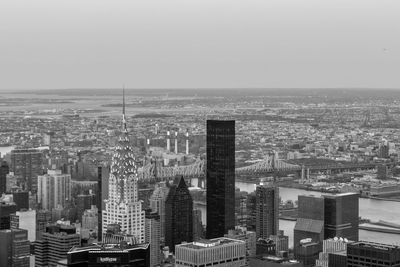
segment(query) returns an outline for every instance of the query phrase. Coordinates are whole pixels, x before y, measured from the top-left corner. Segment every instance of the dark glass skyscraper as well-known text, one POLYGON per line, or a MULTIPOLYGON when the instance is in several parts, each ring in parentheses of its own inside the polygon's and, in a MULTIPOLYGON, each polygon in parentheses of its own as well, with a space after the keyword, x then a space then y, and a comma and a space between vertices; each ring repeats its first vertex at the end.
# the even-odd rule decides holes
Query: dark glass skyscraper
POLYGON ((2 161, 1 165, 0 166, 0 195, 1 195, 6 192, 6 177, 9 172, 9 167, 6 161, 2 161))
POLYGON ((344 194, 330 195, 325 195, 324 198, 325 205, 324 228, 324 239, 339 237, 347 238, 348 240, 357 241, 359 240, 359 195, 355 193, 342 193, 344 194))
POLYGON ((187 186, 185 182, 183 177, 176 180, 175 184, 172 185, 167 196, 165 206, 165 245, 169 247, 170 251, 175 251, 175 245, 180 244, 185 241, 188 242, 193 242, 193 201, 187 186))
POLYGON ((235 121, 231 120, 222 121, 220 120, 207 120, 207 139, 206 137, 207 146, 206 150, 207 154, 206 178, 207 190, 207 238, 209 239, 221 237, 235 226, 235 137, 235 121))

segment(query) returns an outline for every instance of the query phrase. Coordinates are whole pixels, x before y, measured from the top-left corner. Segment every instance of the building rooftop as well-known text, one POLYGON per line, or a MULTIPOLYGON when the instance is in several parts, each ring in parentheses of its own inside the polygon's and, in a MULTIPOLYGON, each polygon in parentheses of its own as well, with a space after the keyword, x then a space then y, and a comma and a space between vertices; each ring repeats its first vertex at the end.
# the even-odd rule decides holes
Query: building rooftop
POLYGON ((300 262, 296 260, 290 260, 286 258, 279 257, 271 255, 259 255, 252 258, 256 259, 269 262, 279 263, 283 265, 290 265, 297 264, 300 262))
POLYGON ((189 243, 184 243, 177 246, 185 247, 193 249, 201 249, 219 246, 222 246, 228 244, 239 243, 243 243, 243 241, 239 240, 222 237, 221 238, 209 239, 203 239, 195 242, 189 243))
POLYGON ((142 244, 130 245, 122 246, 119 244, 104 244, 100 243, 98 244, 94 244, 89 246, 83 247, 72 247, 68 253, 68 254, 81 252, 84 251, 89 251, 93 253, 100 252, 116 252, 120 253, 126 251, 128 251, 134 249, 146 249, 150 245, 146 243, 142 244))
POLYGON ((367 241, 358 241, 348 245, 360 247, 367 247, 384 250, 389 250, 396 249, 400 250, 400 245, 398 245, 392 244, 394 245, 379 243, 367 241))

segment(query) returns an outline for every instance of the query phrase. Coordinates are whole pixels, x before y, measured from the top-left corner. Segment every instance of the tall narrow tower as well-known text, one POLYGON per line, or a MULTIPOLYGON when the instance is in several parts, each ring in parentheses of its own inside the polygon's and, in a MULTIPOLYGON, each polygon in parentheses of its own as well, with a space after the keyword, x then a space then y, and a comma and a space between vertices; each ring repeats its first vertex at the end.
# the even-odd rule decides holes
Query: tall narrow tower
POLYGON ((186 136, 186 152, 185 150, 187 156, 189 153, 189 133, 187 129, 185 136, 186 136))
POLYGON ((103 233, 105 233, 108 225, 111 224, 119 224, 123 233, 134 235, 137 243, 144 243, 145 239, 145 227, 144 223, 145 213, 142 209, 142 205, 138 198, 138 169, 136 165, 132 147, 131 147, 127 129, 125 111, 125 94, 123 94, 122 132, 120 136, 114 153, 112 159, 111 168, 109 178, 109 198, 105 202, 105 209, 103 212, 103 233))
POLYGON ((175 135, 175 154, 178 154, 178 133, 176 130, 175 135))
POLYGON ((207 146, 206 150, 207 164, 206 176, 207 190, 207 238, 210 239, 224 236, 230 229, 234 229, 235 223, 235 145, 235 121, 207 120, 207 146))

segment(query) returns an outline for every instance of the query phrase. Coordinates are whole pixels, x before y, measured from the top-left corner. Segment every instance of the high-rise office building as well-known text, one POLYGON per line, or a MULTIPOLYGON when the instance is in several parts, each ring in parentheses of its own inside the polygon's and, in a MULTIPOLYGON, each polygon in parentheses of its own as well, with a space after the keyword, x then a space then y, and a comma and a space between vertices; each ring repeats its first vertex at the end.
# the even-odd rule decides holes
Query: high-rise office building
POLYGON ((57 266, 57 262, 62 259, 67 257, 67 252, 74 246, 80 246, 81 242, 79 234, 76 234, 76 229, 72 226, 59 224, 57 225, 46 226, 46 232, 42 234, 41 239, 36 241, 34 249, 35 259, 35 267, 53 266, 57 266))
POLYGON ((306 266, 317 259, 322 249, 322 242, 324 239, 324 197, 307 196, 301 195, 298 198, 298 216, 294 230, 294 243, 293 245, 295 257, 303 262, 306 266))
POLYGON ((175 251, 175 245, 179 244, 183 242, 191 242, 193 239, 193 201, 187 186, 185 182, 183 177, 179 178, 181 179, 176 179, 174 184, 170 188, 166 201, 165 206, 165 230, 166 232, 165 245, 169 247, 170 251, 175 251))
POLYGON ((11 214, 13 214, 17 211, 17 207, 15 203, 11 202, 7 202, 1 201, 0 204, 0 230, 9 229, 11 228, 11 217, 10 219, 11 214))
POLYGON ((112 162, 109 177, 109 191, 108 198, 105 202, 105 209, 102 214, 103 224, 102 222, 103 233, 106 233, 108 224, 119 224, 122 231, 127 234, 135 236, 137 243, 144 243, 145 239, 145 213, 142 209, 142 203, 138 198, 138 168, 135 161, 133 150, 131 146, 126 123, 125 112, 125 99, 123 103, 122 128, 122 132, 117 143, 115 151, 112 158, 112 162))
POLYGON ((193 241, 196 241, 204 238, 204 230, 202 222, 202 214, 200 209, 194 209, 193 212, 193 241))
POLYGON ((276 247, 276 254, 278 255, 282 253, 280 252, 287 251, 285 252, 289 251, 289 237, 284 235, 284 231, 283 230, 279 230, 277 234, 278 235, 271 235, 269 238, 275 243, 276 247))
POLYGON ((43 169, 43 156, 42 152, 36 149, 15 149, 11 151, 11 165, 10 172, 13 172, 17 179, 19 184, 23 190, 30 191, 33 193, 37 193, 37 180, 39 175, 42 175, 43 169))
POLYGON ((178 267, 192 266, 196 267, 205 266, 222 266, 239 267, 246 266, 246 245, 244 241, 222 237, 217 239, 205 240, 182 244, 176 246, 176 257, 175 266, 178 267))
POLYGON ((48 173, 44 175, 38 177, 38 190, 37 194, 38 202, 42 209, 51 210, 58 206, 65 207, 68 200, 71 200, 71 178, 70 174, 62 174, 60 170, 48 170, 48 173))
POLYGON ((150 198, 150 207, 153 211, 158 213, 160 217, 160 234, 161 242, 165 242, 165 204, 167 196, 169 191, 169 187, 167 187, 166 182, 165 183, 164 181, 157 184, 150 198))
POLYGON ((276 186, 271 184, 269 185, 261 185, 257 186, 256 191, 256 228, 257 238, 268 238, 272 235, 276 235, 279 229, 279 188, 276 186))
POLYGON ((91 209, 89 209, 85 210, 82 216, 82 228, 85 229, 94 230, 98 228, 98 211, 97 206, 93 205, 92 204, 91 209))
POLYGON ((352 241, 359 241, 359 195, 355 193, 341 193, 343 194, 329 195, 324 195, 324 201, 325 205, 324 210, 325 215, 324 218, 324 239, 339 237, 346 238, 352 241))
POLYGON ((7 175, 9 172, 9 167, 6 161, 2 161, 2 162, 0 166, 0 196, 4 193, 6 193, 7 189, 7 175))
POLYGON ((15 214, 11 215, 11 228, 14 229, 22 229, 27 230, 28 235, 27 239, 31 242, 37 241, 36 240, 36 235, 37 231, 36 226, 36 210, 26 210, 22 211, 17 211, 15 214))
POLYGON ((323 250, 319 255, 319 259, 316 260, 316 266, 319 267, 328 267, 332 266, 345 267, 346 265, 346 261, 348 260, 345 260, 343 265, 343 258, 341 262, 342 265, 337 265, 337 260, 332 260, 332 262, 330 262, 329 254, 332 254, 339 255, 335 258, 342 258, 342 255, 347 253, 347 244, 352 243, 352 241, 348 241, 347 239, 335 237, 336 238, 330 238, 323 241, 323 250))
POLYGON ((207 159, 206 162, 207 206, 207 239, 222 237, 230 229, 234 229, 235 225, 235 136, 235 121, 207 120, 206 155, 207 159))
POLYGON ((151 212, 151 210, 146 210, 145 221, 145 242, 150 244, 150 267, 154 267, 160 264, 161 257, 160 240, 160 216, 157 214, 159 213, 151 212))
POLYGON ((17 210, 20 210, 29 209, 29 193, 26 191, 21 191, 20 190, 12 192, 13 197, 13 201, 17 206, 17 210))
POLYGON ((28 239, 27 240, 28 235, 27 231, 22 229, 9 229, 7 230, 0 230, 0 238, 1 242, 0 251, 0 266, 9 267, 30 267, 30 243, 28 239))
POLYGON ((400 250, 399 246, 395 245, 383 244, 371 242, 363 241, 356 242, 347 245, 347 267, 371 266, 378 267, 391 266, 396 267, 400 267, 400 250))
POLYGON ((225 237, 232 239, 245 241, 246 245, 246 266, 250 266, 248 261, 249 257, 252 257, 256 255, 256 233, 251 231, 246 231, 248 230, 244 227, 237 227, 233 230, 229 230, 227 235, 225 233, 225 237))
POLYGON ((46 210, 37 210, 36 213, 36 240, 41 239, 42 235, 42 234, 46 232, 46 228, 52 221, 51 212, 46 210))
POLYGON ((95 195, 90 193, 85 193, 87 194, 79 194, 75 199, 77 216, 79 220, 81 219, 84 213, 84 211, 90 209, 93 204, 94 206, 96 202, 96 198, 95 195))

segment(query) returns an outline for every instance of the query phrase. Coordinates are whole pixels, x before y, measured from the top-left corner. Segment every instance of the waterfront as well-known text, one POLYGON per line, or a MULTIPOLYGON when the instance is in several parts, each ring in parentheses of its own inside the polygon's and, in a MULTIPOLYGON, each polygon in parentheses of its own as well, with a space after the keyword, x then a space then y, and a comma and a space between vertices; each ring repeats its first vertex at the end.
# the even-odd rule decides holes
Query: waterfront
MULTIPOLYGON (((394 223, 400 224, 400 202, 386 201, 373 199, 359 198, 359 215, 363 218, 369 219, 372 221, 377 221, 381 220, 394 223)), ((360 240, 372 241, 390 244, 400 244, 400 234, 390 234, 363 230, 359 230, 360 240)), ((282 201, 291 200, 296 201, 299 195, 311 195, 320 196, 325 193, 304 190, 292 188, 286 188, 280 187, 279 193, 282 201)), ((285 231, 285 235, 289 235, 289 243, 291 247, 293 244, 293 231, 296 221, 279 220, 280 229, 285 231)), ((236 182, 236 185, 241 191, 245 191, 249 193, 254 191, 256 185, 253 183, 236 182)), ((202 212, 202 220, 205 225, 206 223, 206 206, 198 206, 202 212)))

